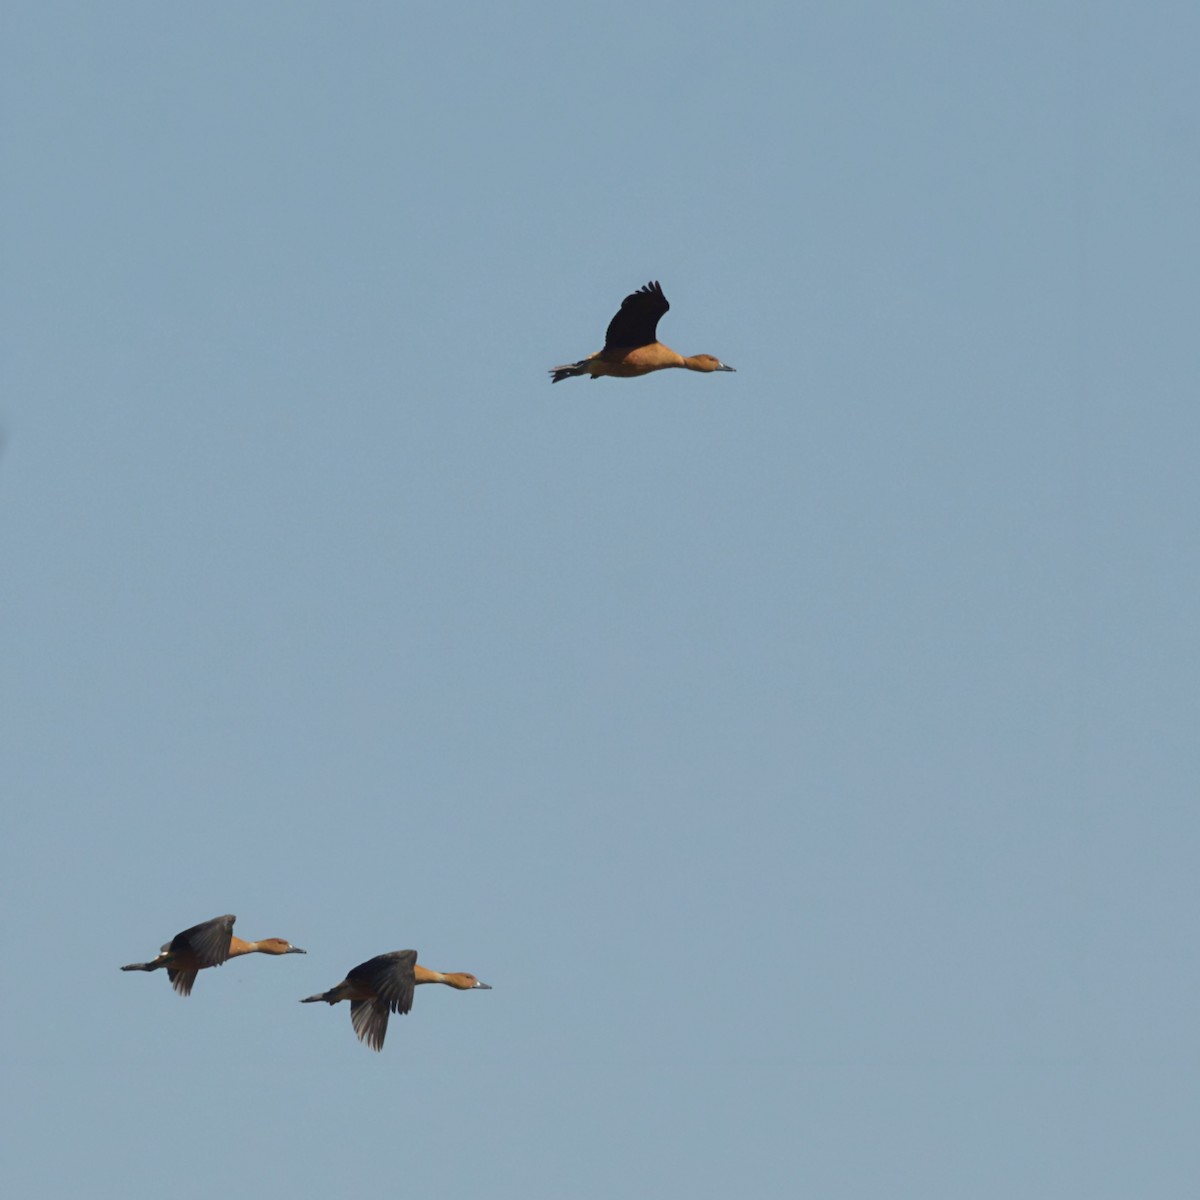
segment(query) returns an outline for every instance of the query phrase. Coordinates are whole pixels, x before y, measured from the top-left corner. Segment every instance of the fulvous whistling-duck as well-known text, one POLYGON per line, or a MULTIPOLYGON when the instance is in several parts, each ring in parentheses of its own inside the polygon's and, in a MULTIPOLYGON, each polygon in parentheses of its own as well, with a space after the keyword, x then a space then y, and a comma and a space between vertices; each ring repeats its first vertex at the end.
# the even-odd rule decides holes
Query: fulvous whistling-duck
POLYGON ((254 942, 245 941, 233 935, 232 931, 236 916, 229 914, 202 923, 183 931, 162 947, 158 956, 150 962, 129 964, 122 967, 123 971, 152 971, 165 967, 174 990, 182 996, 190 995, 198 970, 221 965, 229 958, 252 953, 262 953, 274 955, 305 954, 304 950, 278 938, 269 938, 254 942))
POLYGON ((382 1050, 390 1012, 405 1014, 412 1008, 415 984, 440 983, 462 990, 478 989, 491 990, 490 986, 467 972, 439 973, 416 964, 416 950, 402 950, 379 955, 353 968, 344 980, 328 991, 305 998, 301 1003, 326 1002, 331 1005, 349 999, 352 1024, 359 1039, 376 1051, 382 1050))
POLYGON ((581 361, 551 369, 552 383, 575 376, 590 375, 593 380, 602 376, 635 377, 658 370, 676 367, 703 372, 731 372, 735 369, 706 354, 684 357, 657 341, 656 332, 658 321, 670 308, 659 283, 655 281, 647 284, 625 298, 620 309, 608 326, 604 348, 581 361))

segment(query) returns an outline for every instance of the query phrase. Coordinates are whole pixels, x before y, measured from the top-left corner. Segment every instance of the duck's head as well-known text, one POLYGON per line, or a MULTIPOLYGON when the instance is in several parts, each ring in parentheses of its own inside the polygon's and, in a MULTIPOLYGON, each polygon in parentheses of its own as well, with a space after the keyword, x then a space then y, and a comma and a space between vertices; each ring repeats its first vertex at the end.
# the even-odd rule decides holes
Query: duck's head
POLYGON ((490 985, 484 983, 472 974, 463 972, 444 973, 444 982, 461 990, 479 989, 484 990, 492 990, 490 985))
POLYGON ((700 354, 691 357, 688 361, 691 369, 706 372, 735 372, 734 368, 723 363, 714 356, 706 354, 700 354))
POLYGON ((285 939, 275 938, 267 938, 256 942, 257 948, 260 952, 276 955, 293 954, 307 954, 306 950, 293 945, 285 939))

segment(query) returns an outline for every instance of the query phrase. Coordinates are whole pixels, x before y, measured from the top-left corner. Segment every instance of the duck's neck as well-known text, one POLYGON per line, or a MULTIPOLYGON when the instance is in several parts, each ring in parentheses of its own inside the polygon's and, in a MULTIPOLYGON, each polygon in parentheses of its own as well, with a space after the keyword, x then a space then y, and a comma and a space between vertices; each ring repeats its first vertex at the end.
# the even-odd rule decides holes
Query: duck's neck
POLYGON ((258 942, 244 940, 234 936, 231 942, 229 957, 234 957, 259 951, 260 949, 258 942))

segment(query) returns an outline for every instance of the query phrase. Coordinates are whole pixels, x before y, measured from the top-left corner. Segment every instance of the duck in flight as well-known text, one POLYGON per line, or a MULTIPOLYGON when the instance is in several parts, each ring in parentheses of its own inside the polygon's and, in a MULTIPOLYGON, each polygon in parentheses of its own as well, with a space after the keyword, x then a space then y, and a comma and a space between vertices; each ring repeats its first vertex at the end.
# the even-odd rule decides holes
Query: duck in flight
POLYGON ((594 379, 604 376, 629 378, 668 368, 678 367, 701 372, 732 372, 736 370, 710 355, 704 354, 685 357, 657 341, 657 326, 660 319, 670 308, 659 283, 655 281, 647 284, 625 298, 619 310, 608 326, 604 349, 580 361, 551 369, 552 382, 588 374, 594 379))
POLYGON ((326 1002, 331 1005, 349 999, 352 1025, 360 1040, 378 1052, 383 1047, 390 1012, 405 1014, 411 1010, 416 984, 439 983, 461 990, 492 989, 469 973, 440 973, 418 965, 416 950, 402 950, 379 955, 353 968, 344 980, 326 992, 304 998, 301 1003, 326 1002))
POLYGON ((269 938, 258 941, 245 941, 233 935, 234 915, 228 914, 199 924, 179 933, 168 943, 163 945, 157 957, 149 962, 128 964, 122 967, 122 971, 153 971, 165 967, 173 989, 182 996, 189 996, 200 969, 221 965, 230 958, 252 953, 262 953, 274 955, 303 954, 307 952, 283 939, 269 938))

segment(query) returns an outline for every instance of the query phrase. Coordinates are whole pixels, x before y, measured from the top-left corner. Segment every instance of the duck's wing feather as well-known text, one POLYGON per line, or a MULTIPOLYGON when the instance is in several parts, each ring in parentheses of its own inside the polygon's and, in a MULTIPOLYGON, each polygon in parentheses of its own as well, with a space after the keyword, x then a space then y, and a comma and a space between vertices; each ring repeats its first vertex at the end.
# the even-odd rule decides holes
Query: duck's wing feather
POLYGON ((609 324, 606 335, 605 349, 637 347, 655 342, 658 321, 670 308, 658 281, 653 281, 626 297, 617 313, 609 324))
POLYGON ((392 1012, 407 1013, 412 1007, 415 985, 415 966, 418 953, 414 950, 403 950, 380 955, 352 969, 347 980, 366 983, 375 993, 379 1002, 392 1012))
POLYGON ((221 965, 228 959, 232 941, 232 932, 236 916, 228 914, 199 924, 177 934, 168 945, 169 951, 180 958, 191 960, 199 968, 221 965))
POLYGON ((196 969, 188 968, 168 968, 167 973, 172 987, 181 997, 190 995, 198 973, 196 969))
POLYGON ((351 1004, 351 1017, 353 1027, 358 1038, 373 1050, 380 1051, 384 1043, 389 1015, 389 1009, 379 1001, 365 1000, 353 1000, 351 1004))

